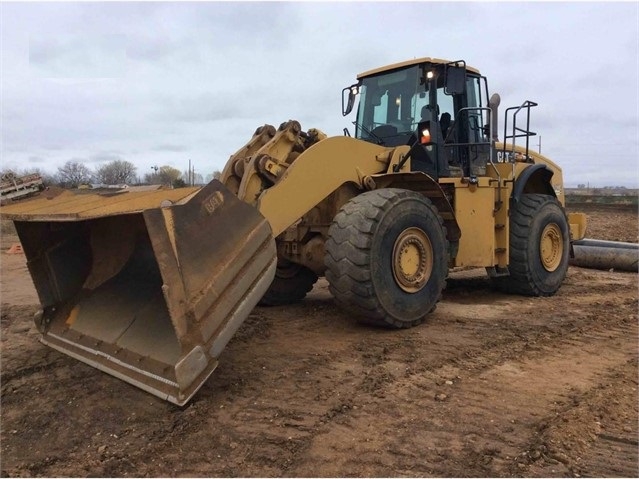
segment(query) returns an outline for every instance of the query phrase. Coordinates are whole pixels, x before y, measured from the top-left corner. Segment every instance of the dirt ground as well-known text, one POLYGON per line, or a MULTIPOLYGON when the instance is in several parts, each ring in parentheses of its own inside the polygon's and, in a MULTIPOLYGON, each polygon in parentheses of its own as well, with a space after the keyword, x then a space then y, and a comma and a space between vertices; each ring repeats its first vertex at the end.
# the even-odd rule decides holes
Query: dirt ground
MULTIPOLYGON (((39 306, 22 255, 5 252, 18 239, 7 229, 2 236, 1 273, 1 476, 121 476, 235 476, 283 477, 510 476, 523 477, 638 476, 638 287, 637 274, 570 268, 564 285, 553 298, 528 298, 493 292, 482 270, 453 272, 437 310, 420 327, 399 332, 361 326, 335 306, 322 279, 303 302, 289 307, 256 308, 223 353, 217 370, 186 408, 176 407, 40 344, 32 318, 39 306)), ((591 238, 637 242, 637 211, 588 208, 591 238)))

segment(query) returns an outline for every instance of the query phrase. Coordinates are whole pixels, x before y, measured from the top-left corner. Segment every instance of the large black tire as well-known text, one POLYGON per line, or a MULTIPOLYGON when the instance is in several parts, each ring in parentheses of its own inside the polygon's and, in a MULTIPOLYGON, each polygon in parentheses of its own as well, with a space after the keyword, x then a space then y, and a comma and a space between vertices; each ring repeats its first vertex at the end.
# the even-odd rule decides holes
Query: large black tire
POLYGON ((418 193, 406 190, 389 188, 366 192, 352 199, 340 209, 329 229, 329 238, 326 242, 325 264, 327 268, 326 275, 331 293, 342 307, 353 314, 362 322, 388 327, 405 328, 420 324, 428 313, 434 309, 444 287, 448 269, 448 243, 442 218, 429 199, 418 193))
POLYGON ((304 266, 279 259, 277 268, 274 280, 269 288, 260 301, 258 305, 267 306, 276 306, 289 304, 301 301, 312 288, 318 278, 314 272, 304 266))
POLYGON ((523 194, 510 213, 510 259, 509 266, 510 276, 495 278, 495 284, 502 291, 530 296, 551 296, 557 292, 566 276, 569 259, 569 243, 570 237, 568 222, 564 209, 555 197, 542 194, 523 194))

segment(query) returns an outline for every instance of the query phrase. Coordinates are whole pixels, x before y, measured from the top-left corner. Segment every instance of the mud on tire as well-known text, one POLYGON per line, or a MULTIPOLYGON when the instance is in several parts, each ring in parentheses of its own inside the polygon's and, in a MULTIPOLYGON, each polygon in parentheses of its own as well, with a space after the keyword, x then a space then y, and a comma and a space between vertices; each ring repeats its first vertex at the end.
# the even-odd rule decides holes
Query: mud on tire
POLYGON ((389 188, 366 192, 354 198, 341 208, 329 229, 329 238, 326 242, 326 277, 329 283, 329 289, 340 306, 357 316, 361 322, 390 327, 401 328, 412 327, 422 322, 426 314, 433 310, 443 290, 448 269, 448 243, 442 218, 429 199, 418 193, 406 190, 389 188))
POLYGON ((565 278, 568 267, 569 255, 569 227, 564 209, 554 196, 539 194, 523 194, 511 212, 510 225, 510 262, 509 266, 510 276, 495 278, 494 283, 497 288, 506 292, 534 296, 550 296, 556 293, 565 278))

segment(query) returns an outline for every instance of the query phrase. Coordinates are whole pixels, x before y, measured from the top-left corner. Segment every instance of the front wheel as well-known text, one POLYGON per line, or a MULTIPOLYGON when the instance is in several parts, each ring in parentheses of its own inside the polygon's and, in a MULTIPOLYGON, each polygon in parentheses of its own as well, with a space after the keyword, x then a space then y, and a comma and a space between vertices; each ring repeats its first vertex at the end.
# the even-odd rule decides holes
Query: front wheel
POLYGON ((495 278, 495 284, 503 291, 532 296, 550 296, 556 293, 565 278, 568 269, 570 232, 565 212, 561 205, 555 197, 541 194, 524 194, 511 211, 510 228, 510 262, 509 266, 510 276, 495 278))
POLYGON ((357 316, 360 321, 373 324, 398 328, 412 327, 422 322, 427 314, 434 309, 444 287, 448 269, 448 243, 442 218, 429 199, 418 193, 406 190, 389 188, 366 192, 352 199, 337 214, 329 230, 329 238, 326 242, 326 277, 329 283, 329 289, 340 305, 357 316))

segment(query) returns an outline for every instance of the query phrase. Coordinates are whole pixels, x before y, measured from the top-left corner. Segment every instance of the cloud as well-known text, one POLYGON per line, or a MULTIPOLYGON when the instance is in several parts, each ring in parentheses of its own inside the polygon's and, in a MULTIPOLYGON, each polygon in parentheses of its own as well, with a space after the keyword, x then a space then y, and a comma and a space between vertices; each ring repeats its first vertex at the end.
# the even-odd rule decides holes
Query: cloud
POLYGON ((489 90, 502 94, 501 112, 528 99, 540 103, 532 112, 530 127, 542 137, 542 151, 564 167, 566 181, 585 182, 600 169, 601 155, 613 152, 606 160, 607 171, 621 179, 639 182, 628 168, 637 157, 637 79, 638 8, 632 3, 334 2, 36 3, 3 3, 2 14, 2 163, 34 163, 54 169, 72 157, 91 164, 123 157, 145 172, 154 164, 171 164, 183 171, 191 159, 202 172, 222 169, 227 158, 248 140, 257 126, 298 119, 304 129, 316 127, 331 135, 340 135, 354 118, 341 116, 341 90, 355 81, 356 74, 379 66, 425 56, 465 60, 488 77, 489 90))
POLYGON ((234 96, 229 92, 218 92, 214 93, 203 93, 189 96, 169 97, 164 98, 162 103, 163 113, 163 120, 173 122, 177 121, 182 122, 189 122, 204 123, 224 121, 233 118, 237 118, 242 116, 243 110, 237 102, 234 102, 234 96))
POLYGON ((153 151, 179 152, 185 152, 189 150, 189 147, 188 147, 184 145, 164 144, 160 144, 152 148, 153 151))
POLYGON ((169 40, 165 38, 149 37, 150 36, 143 37, 139 36, 134 38, 129 37, 129 41, 126 50, 127 56, 130 60, 137 61, 156 62, 161 61, 168 57, 179 46, 174 44, 169 40))
POLYGON ((90 163, 105 163, 114 161, 123 160, 122 154, 118 152, 100 152, 90 156, 86 161, 90 163))
POLYGON ((35 36, 31 38, 29 54, 30 63, 36 73, 44 78, 115 78, 123 76, 126 68, 125 36, 119 35, 78 34, 65 34, 53 36, 47 35, 35 36))
POLYGON ((35 164, 44 163, 47 161, 45 158, 38 156, 29 156, 28 161, 35 164))

